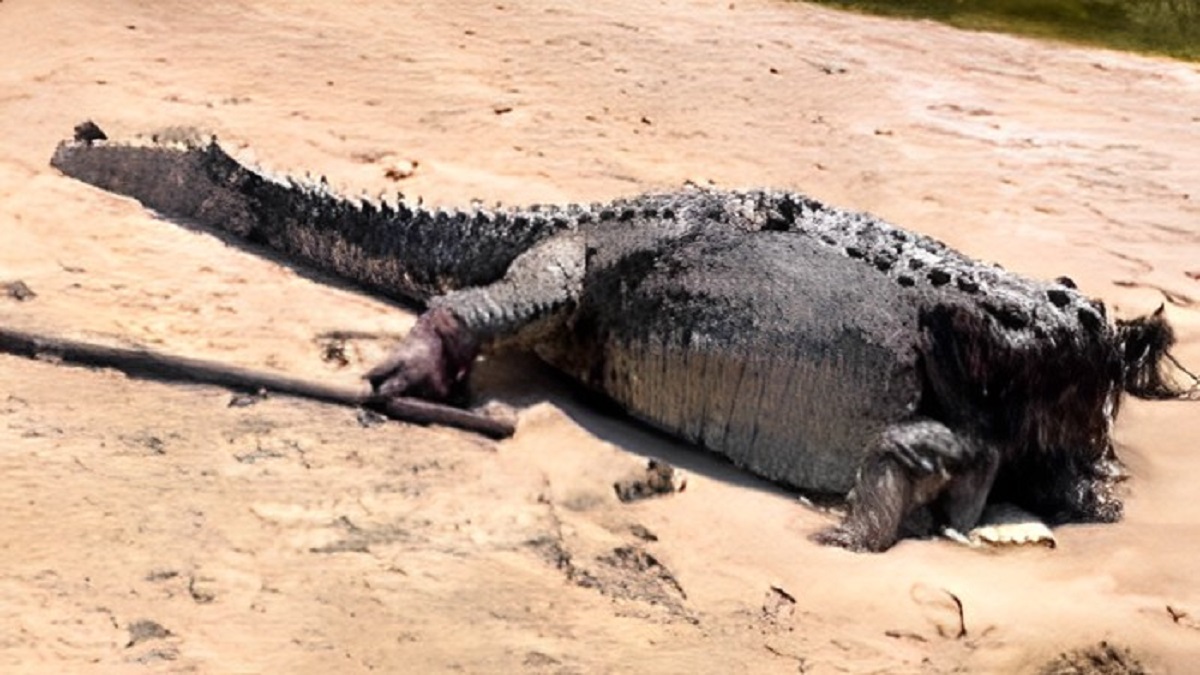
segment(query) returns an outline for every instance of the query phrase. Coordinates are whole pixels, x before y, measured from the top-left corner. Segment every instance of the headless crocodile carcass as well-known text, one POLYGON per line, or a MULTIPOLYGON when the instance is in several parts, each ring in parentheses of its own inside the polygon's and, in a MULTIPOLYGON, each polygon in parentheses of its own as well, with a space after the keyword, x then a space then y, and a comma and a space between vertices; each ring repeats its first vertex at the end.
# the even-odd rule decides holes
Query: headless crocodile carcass
POLYGON ((1118 520, 1123 509, 1115 488, 1120 473, 1109 432, 1124 393, 1160 398, 1179 394, 1163 374, 1163 359, 1175 339, 1161 312, 1130 322, 1109 323, 1103 305, 1080 294, 1068 279, 1039 282, 973 260, 930 238, 790 192, 685 190, 599 204, 527 209, 442 211, 397 202, 347 200, 318 183, 278 179, 239 164, 214 140, 108 142, 96 127, 81 125, 74 140, 59 145, 51 163, 69 176, 136 199, 165 216, 221 229, 392 298, 418 302, 427 308, 394 354, 367 375, 378 395, 459 399, 478 354, 512 348, 529 350, 651 425, 716 452, 758 475, 801 490, 850 495, 844 522, 814 536, 818 541, 857 550, 885 551, 917 515, 956 533, 973 528, 988 501, 1010 501, 1051 522, 1118 520))

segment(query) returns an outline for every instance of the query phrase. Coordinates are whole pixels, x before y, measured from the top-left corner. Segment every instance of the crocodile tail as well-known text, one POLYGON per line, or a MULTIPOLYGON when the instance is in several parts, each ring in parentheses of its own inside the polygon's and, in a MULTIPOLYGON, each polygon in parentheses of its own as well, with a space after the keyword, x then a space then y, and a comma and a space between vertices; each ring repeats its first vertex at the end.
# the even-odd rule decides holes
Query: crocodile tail
POLYGON ((569 225, 564 219, 520 211, 451 211, 427 209, 400 201, 375 203, 345 198, 321 182, 276 179, 238 162, 213 138, 164 141, 157 138, 131 143, 110 142, 95 134, 81 136, 77 128, 76 139, 58 144, 50 164, 70 177, 134 199, 167 218, 227 232, 245 242, 271 248, 288 261, 337 276, 386 297, 423 304, 427 299, 453 289, 488 284, 500 278, 511 261, 534 243, 569 225))

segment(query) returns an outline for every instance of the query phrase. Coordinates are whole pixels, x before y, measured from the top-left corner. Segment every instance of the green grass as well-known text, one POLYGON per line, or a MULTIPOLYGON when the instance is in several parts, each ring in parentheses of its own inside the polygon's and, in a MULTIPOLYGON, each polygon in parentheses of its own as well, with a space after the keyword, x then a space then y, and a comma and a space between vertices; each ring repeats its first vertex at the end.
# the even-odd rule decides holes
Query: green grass
POLYGON ((1160 54, 1200 62, 1200 0, 841 0, 807 0, 819 4, 891 16, 932 19, 965 29, 996 31, 1050 38, 1140 52, 1160 54))

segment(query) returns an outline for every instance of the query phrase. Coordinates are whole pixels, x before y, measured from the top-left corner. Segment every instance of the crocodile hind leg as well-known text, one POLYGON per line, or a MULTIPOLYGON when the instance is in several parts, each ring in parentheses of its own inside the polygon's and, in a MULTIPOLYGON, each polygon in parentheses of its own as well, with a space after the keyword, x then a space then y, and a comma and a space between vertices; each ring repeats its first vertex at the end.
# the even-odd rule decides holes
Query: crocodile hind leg
POLYGON ((433 299, 428 310, 419 317, 415 326, 388 358, 366 374, 376 395, 382 397, 412 396, 437 401, 462 402, 473 364, 480 351, 511 343, 531 346, 548 336, 580 296, 585 265, 585 245, 580 233, 567 232, 548 239, 517 257, 500 280, 487 286, 453 291, 433 299))
POLYGON ((979 519, 996 473, 1000 455, 996 448, 932 420, 918 420, 893 426, 881 435, 878 448, 866 460, 860 470, 849 500, 849 511, 842 523, 813 535, 815 541, 856 551, 885 551, 897 541, 906 517, 919 507, 930 505, 936 518, 945 526, 960 532, 969 531, 979 519))

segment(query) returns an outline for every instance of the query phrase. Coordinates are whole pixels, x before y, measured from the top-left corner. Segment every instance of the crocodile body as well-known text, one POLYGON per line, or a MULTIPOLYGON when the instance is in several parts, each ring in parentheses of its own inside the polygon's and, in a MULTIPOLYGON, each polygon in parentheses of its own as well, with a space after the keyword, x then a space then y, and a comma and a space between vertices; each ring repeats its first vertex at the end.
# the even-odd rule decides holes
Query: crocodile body
POLYGON ((652 425, 713 451, 765 478, 808 491, 852 494, 847 521, 817 536, 821 541, 861 550, 886 550, 915 513, 928 512, 942 525, 965 532, 990 498, 1007 498, 1050 520, 1116 520, 1122 508, 1112 489, 1114 459, 1109 430, 1123 390, 1156 374, 1160 352, 1129 354, 1134 338, 1169 347, 1170 331, 1159 315, 1133 325, 1109 323, 1102 305, 1080 294, 1068 280, 1044 282, 1021 277, 865 214, 838 210, 793 192, 688 190, 587 205, 501 210, 433 211, 409 204, 347 200, 318 183, 277 179, 238 163, 213 141, 121 144, 79 137, 59 146, 51 163, 69 176, 133 198, 168 217, 219 228, 386 296, 420 303, 428 309, 397 353, 369 375, 379 394, 451 398, 466 381, 479 351, 526 348, 652 425))

